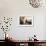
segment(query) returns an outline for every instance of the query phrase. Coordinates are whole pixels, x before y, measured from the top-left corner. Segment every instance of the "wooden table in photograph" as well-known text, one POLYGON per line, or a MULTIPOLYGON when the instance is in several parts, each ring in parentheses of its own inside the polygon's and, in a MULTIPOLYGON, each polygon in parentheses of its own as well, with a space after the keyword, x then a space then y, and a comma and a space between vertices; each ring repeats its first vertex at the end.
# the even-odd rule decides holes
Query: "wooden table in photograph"
POLYGON ((23 40, 14 40, 11 42, 6 42, 15 46, 46 46, 46 40, 43 40, 35 41, 23 40))

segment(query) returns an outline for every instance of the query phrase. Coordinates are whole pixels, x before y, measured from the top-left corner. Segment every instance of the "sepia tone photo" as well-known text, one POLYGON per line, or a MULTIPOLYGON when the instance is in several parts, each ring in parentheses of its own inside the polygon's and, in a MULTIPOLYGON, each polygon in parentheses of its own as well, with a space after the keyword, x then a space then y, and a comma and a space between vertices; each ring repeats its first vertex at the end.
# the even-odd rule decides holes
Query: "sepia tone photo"
POLYGON ((32 25, 32 17, 30 16, 20 16, 20 25, 32 25))

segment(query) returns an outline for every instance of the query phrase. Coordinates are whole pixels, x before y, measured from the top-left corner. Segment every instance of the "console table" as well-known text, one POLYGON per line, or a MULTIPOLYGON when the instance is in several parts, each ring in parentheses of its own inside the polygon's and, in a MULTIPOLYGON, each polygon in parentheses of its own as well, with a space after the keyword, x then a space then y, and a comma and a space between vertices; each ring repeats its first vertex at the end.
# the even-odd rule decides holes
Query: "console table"
POLYGON ((43 40, 35 41, 23 40, 14 40, 12 41, 6 42, 15 46, 46 46, 46 40, 43 40))
POLYGON ((0 46, 5 46, 6 44, 5 45, 5 40, 0 40, 0 46))

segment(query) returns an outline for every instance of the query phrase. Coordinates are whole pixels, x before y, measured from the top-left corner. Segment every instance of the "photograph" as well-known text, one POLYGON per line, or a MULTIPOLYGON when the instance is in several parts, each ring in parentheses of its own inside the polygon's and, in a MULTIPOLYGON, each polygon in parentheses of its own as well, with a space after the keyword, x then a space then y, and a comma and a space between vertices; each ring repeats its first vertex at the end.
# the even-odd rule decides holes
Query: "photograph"
POLYGON ((33 24, 32 20, 33 20, 32 16, 20 16, 20 20, 18 21, 20 21, 20 25, 32 25, 33 24))

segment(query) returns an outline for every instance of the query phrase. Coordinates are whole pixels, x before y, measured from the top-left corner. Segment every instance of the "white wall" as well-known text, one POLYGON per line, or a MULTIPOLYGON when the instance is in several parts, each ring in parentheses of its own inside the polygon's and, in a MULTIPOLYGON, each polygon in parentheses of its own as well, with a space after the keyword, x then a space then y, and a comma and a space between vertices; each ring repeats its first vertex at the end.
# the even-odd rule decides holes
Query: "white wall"
POLYGON ((33 27, 29 26, 26 27, 18 25, 17 21, 18 23, 17 18, 17 17, 13 19, 12 27, 11 31, 10 31, 12 35, 16 37, 17 39, 22 40, 26 40, 30 37, 31 37, 35 34, 36 34, 38 39, 41 40, 45 39, 44 38, 44 16, 34 16, 34 20, 33 24, 35 25, 31 26, 33 27), (14 21, 15 21, 15 22, 14 23, 14 21))
MULTIPOLYGON (((12 25, 11 29, 12 28, 9 32, 18 39, 21 40, 26 40, 30 37, 31 37, 35 34, 36 34, 38 39, 40 40, 44 40, 45 39, 44 36, 45 27, 44 29, 45 25, 44 27, 45 23, 44 19, 45 21, 45 16, 43 15, 46 15, 46 9, 44 8, 33 8, 27 3, 29 3, 28 0, 0 0, 0 16, 4 16, 8 17, 6 16, 13 17, 13 21, 12 25), (31 27, 22 27, 18 25, 18 17, 21 15, 25 15, 34 16, 34 25, 31 27), (25 1, 26 1, 26 2, 25 3, 25 1)), ((2 35, 1 38, 0 39, 2 39, 2 35)))
MULTIPOLYGON (((44 30, 45 28, 44 28, 44 24, 45 24, 44 19, 45 17, 44 16, 34 16, 34 18, 33 18, 33 26, 28 26, 26 27, 26 26, 21 26, 18 24, 18 21, 19 21, 18 16, 13 16, 12 18, 14 19, 12 20, 12 25, 10 29, 10 31, 7 32, 10 33, 13 37, 16 37, 17 40, 26 40, 29 39, 29 37, 31 37, 35 34, 37 35, 37 39, 39 39, 39 40, 43 40, 45 37, 44 37, 44 34, 45 33, 44 30)), ((3 35, 4 35, 3 31, 0 29, 0 35, 2 35, 3 32, 3 35)), ((3 39, 4 37, 0 36, 0 39, 3 39)), ((3 18, 3 17, 2 17, 3 18)), ((1 18, 0 19, 1 19, 1 18)), ((2 19, 3 20, 3 19, 2 19)), ((1 27, 0 28, 1 28, 1 27)))
POLYGON ((44 39, 46 39, 46 15, 44 21, 45 21, 44 26, 44 39))

